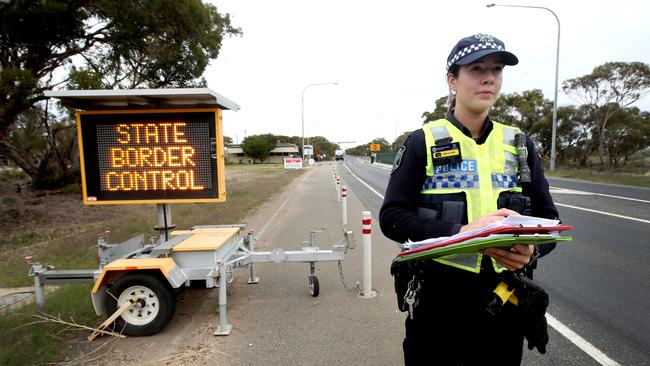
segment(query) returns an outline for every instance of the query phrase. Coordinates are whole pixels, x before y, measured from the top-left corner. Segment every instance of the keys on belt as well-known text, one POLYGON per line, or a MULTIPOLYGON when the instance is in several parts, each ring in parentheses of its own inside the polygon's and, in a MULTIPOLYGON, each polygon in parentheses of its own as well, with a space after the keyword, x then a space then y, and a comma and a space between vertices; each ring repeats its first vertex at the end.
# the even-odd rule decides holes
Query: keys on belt
POLYGON ((408 307, 408 311, 410 319, 413 319, 414 309, 419 303, 418 299, 416 298, 418 293, 421 289, 420 282, 414 275, 413 278, 409 282, 407 286, 407 290, 404 297, 404 302, 408 307))

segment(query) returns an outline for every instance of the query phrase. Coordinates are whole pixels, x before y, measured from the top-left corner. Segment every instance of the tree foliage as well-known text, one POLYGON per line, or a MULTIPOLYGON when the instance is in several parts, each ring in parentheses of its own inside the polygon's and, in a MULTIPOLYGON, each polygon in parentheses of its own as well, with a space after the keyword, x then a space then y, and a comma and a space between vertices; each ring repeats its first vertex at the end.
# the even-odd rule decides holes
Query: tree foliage
POLYGON ((646 112, 642 112, 637 108, 621 108, 613 114, 608 125, 606 139, 608 162, 611 167, 616 167, 621 163, 625 164, 629 159, 630 155, 650 145, 650 113, 646 112))
POLYGON ((379 144, 380 146, 380 152, 387 152, 392 151, 391 146, 391 145, 386 139, 382 137, 383 138, 376 138, 371 141, 368 145, 368 150, 370 144, 379 144))
POLYGON ((254 135, 248 136, 242 141, 241 146, 245 155, 247 155, 254 159, 264 162, 269 156, 271 151, 275 148, 277 140, 277 136, 270 134, 264 134, 262 135, 254 135))
POLYGON ((35 106, 20 114, 15 125, 11 129, 7 138, 7 143, 15 150, 17 157, 13 161, 32 178, 32 185, 36 188, 60 188, 65 185, 78 181, 79 175, 78 153, 75 126, 71 119, 65 117, 58 119, 47 118, 45 111, 39 107, 35 106))
POLYGON ((424 124, 440 119, 445 119, 447 112, 447 102, 448 96, 438 98, 435 102, 435 109, 431 112, 424 111, 421 117, 424 118, 423 123, 424 124))
POLYGON ((388 143, 387 139, 383 138, 376 138, 365 144, 359 145, 352 148, 346 149, 346 154, 358 156, 369 156, 370 152, 370 144, 380 144, 380 152, 388 152, 392 151, 392 144, 388 143))
MULTIPOLYGON (((224 37, 241 34, 240 30, 232 26, 228 14, 221 15, 214 6, 197 0, 131 0, 127 1, 91 0, 66 1, 62 0, 8 0, 0 3, 0 153, 14 160, 21 158, 15 146, 8 143, 7 137, 20 115, 45 99, 43 92, 57 87, 84 88, 190 87, 205 84, 202 75, 209 61, 217 57, 224 37)), ((55 151, 46 151, 41 158, 52 156, 55 151)), ((35 170, 27 168, 28 175, 35 170)))
POLYGON ((413 131, 406 131, 396 138, 392 144, 391 145, 391 151, 396 152, 398 151, 406 139, 412 132, 413 131))
POLYGON ((314 155, 321 155, 325 154, 330 157, 334 157, 335 150, 340 146, 335 143, 331 142, 323 136, 315 136, 309 138, 309 144, 313 145, 313 149, 314 155))
POLYGON ((591 74, 568 80, 563 83, 563 89, 567 94, 578 98, 588 109, 594 125, 593 131, 598 142, 598 154, 603 165, 606 146, 606 142, 612 138, 607 135, 608 123, 620 108, 626 108, 650 92, 650 68, 647 64, 639 62, 609 62, 595 68, 591 74))

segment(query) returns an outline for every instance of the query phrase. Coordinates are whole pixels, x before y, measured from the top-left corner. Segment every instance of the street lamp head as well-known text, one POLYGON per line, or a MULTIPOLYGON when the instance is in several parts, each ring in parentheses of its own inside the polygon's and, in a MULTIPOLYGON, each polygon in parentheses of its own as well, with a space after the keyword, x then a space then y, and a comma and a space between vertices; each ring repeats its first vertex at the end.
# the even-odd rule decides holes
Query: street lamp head
POLYGON ((486 4, 487 9, 488 8, 493 7, 497 4, 491 3, 493 4, 486 4))

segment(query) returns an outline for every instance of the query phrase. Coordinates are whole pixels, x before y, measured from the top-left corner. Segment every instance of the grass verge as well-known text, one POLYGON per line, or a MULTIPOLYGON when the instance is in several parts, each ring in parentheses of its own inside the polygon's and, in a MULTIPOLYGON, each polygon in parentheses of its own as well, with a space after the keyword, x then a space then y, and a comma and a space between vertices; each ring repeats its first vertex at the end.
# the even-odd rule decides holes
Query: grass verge
MULTIPOLYGON (((34 197, 19 196, 24 202, 16 202, 12 208, 13 224, 0 227, 4 237, 21 239, 0 241, 0 287, 31 286, 33 279, 27 276, 28 267, 23 256, 32 255, 35 261, 56 265, 60 269, 96 268, 96 239, 106 228, 111 230, 111 242, 120 242, 139 234, 156 235, 152 228, 155 224, 156 210, 155 205, 83 206, 76 195, 66 194, 50 198, 40 196, 33 205, 34 197), (26 238, 25 232, 32 233, 26 238)), ((226 224, 239 223, 253 210, 288 185, 304 171, 285 170, 279 165, 228 165, 226 169, 227 201, 219 204, 173 204, 173 220, 179 230, 201 224, 226 224)), ((19 310, 0 316, 0 365, 26 365, 53 362, 84 341, 88 331, 80 332, 62 325, 51 323, 35 323, 35 305, 27 305, 19 310)), ((72 318, 76 323, 94 327, 102 321, 94 313, 90 297, 90 284, 65 285, 47 297, 45 312, 68 321, 72 318)))
POLYGON ((644 187, 650 187, 650 176, 646 175, 637 174, 622 172, 602 171, 594 169, 582 169, 561 167, 557 167, 555 171, 550 171, 550 169, 545 169, 545 175, 551 177, 568 178, 599 182, 604 183, 626 185, 644 187))

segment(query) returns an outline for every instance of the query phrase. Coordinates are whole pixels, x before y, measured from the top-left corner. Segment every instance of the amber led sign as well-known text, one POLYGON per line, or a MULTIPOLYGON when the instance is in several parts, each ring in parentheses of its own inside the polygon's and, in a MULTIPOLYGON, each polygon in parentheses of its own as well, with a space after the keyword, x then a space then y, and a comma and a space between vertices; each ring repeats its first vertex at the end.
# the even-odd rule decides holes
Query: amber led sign
POLYGON ((220 110, 200 110, 163 111, 129 111, 79 112, 78 117, 78 127, 84 188, 84 200, 85 204, 154 202, 159 203, 224 201, 225 195, 223 172, 223 147, 219 122, 220 110))

